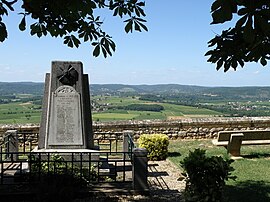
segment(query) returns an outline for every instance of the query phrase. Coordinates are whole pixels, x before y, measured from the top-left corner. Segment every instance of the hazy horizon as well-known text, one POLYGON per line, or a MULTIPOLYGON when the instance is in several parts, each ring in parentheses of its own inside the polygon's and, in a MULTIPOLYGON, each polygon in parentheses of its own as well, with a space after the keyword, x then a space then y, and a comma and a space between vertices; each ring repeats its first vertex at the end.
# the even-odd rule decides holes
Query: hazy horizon
MULTIPOLYGON (((150 86, 157 85, 174 85, 189 86, 206 87, 270 87, 270 85, 263 85, 259 86, 255 85, 236 86, 213 86, 197 85, 180 84, 174 83, 165 83, 149 84, 144 84, 146 83, 138 84, 116 83, 91 83, 90 81, 90 85, 124 85, 137 86, 146 85, 150 86)), ((42 84, 46 82, 39 81, 41 82, 31 81, 12 81, 6 82, 0 81, 0 83, 42 83, 42 84)))

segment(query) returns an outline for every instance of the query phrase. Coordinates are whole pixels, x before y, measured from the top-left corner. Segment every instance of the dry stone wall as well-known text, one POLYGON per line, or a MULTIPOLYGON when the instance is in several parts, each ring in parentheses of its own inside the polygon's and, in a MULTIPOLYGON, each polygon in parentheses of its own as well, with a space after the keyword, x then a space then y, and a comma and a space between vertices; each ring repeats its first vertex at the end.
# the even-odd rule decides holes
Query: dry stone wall
MULTIPOLYGON (((157 133, 166 134, 171 139, 191 139, 212 138, 216 137, 219 131, 228 130, 270 130, 270 117, 249 117, 229 118, 225 118, 216 117, 212 118, 188 119, 169 121, 152 120, 136 121, 128 121, 106 122, 93 122, 93 130, 96 136, 116 136, 121 134, 125 130, 130 130, 134 131, 134 139, 136 140, 142 134, 152 134, 157 133)), ((16 129, 20 131, 29 132, 33 132, 38 133, 39 129, 39 125, 27 124, 29 125, 2 125, 0 129, 0 134, 3 134, 6 130, 11 129, 16 129)))

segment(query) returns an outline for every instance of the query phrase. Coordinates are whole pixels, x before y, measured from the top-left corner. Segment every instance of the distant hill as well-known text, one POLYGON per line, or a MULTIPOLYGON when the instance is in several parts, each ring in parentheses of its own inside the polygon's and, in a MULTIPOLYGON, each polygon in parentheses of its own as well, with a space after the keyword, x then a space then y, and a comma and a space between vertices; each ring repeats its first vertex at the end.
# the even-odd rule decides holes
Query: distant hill
POLYGON ((208 89, 208 87, 196 86, 189 85, 169 84, 146 85, 134 85, 114 84, 92 84, 91 87, 91 93, 97 94, 106 93, 128 92, 145 93, 153 93, 157 94, 162 93, 160 94, 167 93, 198 93, 204 90, 208 89))
MULTIPOLYGON (((188 85, 170 84, 148 85, 135 85, 113 84, 91 84, 90 87, 91 94, 96 95, 108 94, 115 95, 133 95, 144 94, 167 95, 187 96, 208 97, 215 97, 220 99, 241 100, 270 100, 270 87, 210 87, 196 86, 188 85)), ((43 94, 44 83, 26 82, 0 82, 0 95, 26 94, 41 95, 43 94)))
POLYGON ((26 82, 0 82, 0 95, 6 95, 21 94, 25 94, 42 95, 43 93, 44 83, 26 82))
POLYGON ((215 87, 213 88, 208 88, 203 91, 205 94, 209 93, 209 94, 221 96, 225 98, 238 99, 251 99, 266 100, 270 100, 270 87, 215 87))
POLYGON ((189 96, 189 95, 201 97, 216 97, 221 99, 246 100, 270 100, 270 87, 237 87, 208 87, 187 85, 171 84, 147 85, 133 85, 111 84, 92 84, 91 87, 91 93, 96 95, 101 94, 107 93, 114 94, 124 93, 123 92, 131 94, 147 94, 178 95, 189 96))

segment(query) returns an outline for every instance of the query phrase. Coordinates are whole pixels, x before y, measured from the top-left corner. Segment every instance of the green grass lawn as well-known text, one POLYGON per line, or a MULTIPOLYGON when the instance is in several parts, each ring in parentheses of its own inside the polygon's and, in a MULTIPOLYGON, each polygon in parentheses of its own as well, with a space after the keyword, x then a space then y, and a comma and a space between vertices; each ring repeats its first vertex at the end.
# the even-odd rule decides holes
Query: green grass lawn
MULTIPOLYGON (((270 146, 243 146, 241 149, 241 153, 244 158, 243 159, 234 161, 232 164, 235 170, 232 174, 233 175, 237 176, 236 181, 230 180, 226 183, 225 197, 226 201, 241 202, 249 202, 260 201, 265 202, 270 201, 270 146)), ((206 149, 208 155, 220 155, 226 158, 227 154, 225 147, 217 147, 212 145, 210 140, 183 140, 181 141, 170 141, 169 150, 169 159, 178 166, 180 167, 180 161, 188 155, 189 151, 192 151, 196 148, 206 149)))

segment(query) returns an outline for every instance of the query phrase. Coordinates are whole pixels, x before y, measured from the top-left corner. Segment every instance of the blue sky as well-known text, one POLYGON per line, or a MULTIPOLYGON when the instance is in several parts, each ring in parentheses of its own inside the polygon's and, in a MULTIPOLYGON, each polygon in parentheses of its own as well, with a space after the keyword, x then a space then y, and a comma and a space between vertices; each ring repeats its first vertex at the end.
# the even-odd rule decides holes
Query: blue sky
POLYGON ((146 4, 145 11, 147 15, 147 24, 149 31, 140 33, 126 34, 124 28, 123 19, 117 18, 102 12, 104 23, 103 29, 112 36, 117 46, 117 50, 111 58, 104 59, 103 57, 98 58, 92 57, 92 47, 88 44, 81 45, 78 49, 74 48, 70 48, 63 44, 62 39, 56 39, 48 36, 43 38, 31 37, 28 30, 21 32, 17 29, 21 18, 17 13, 11 13, 8 18, 4 19, 8 27, 9 35, 8 39, 0 45, 0 81, 23 81, 44 82, 44 77, 46 72, 50 72, 51 61, 57 60, 66 61, 82 61, 84 65, 84 72, 89 74, 91 83, 96 84, 106 84, 110 83, 125 84, 163 84, 172 83, 188 85, 215 86, 268 86, 270 71, 269 67, 263 67, 258 63, 249 64, 235 71, 224 72, 215 70, 215 65, 208 63, 207 59, 204 55, 207 50, 207 42, 214 37, 215 33, 220 33, 220 30, 229 25, 210 25, 211 20, 210 9, 213 0, 191 0, 187 1, 181 0, 146 0, 146 4))

